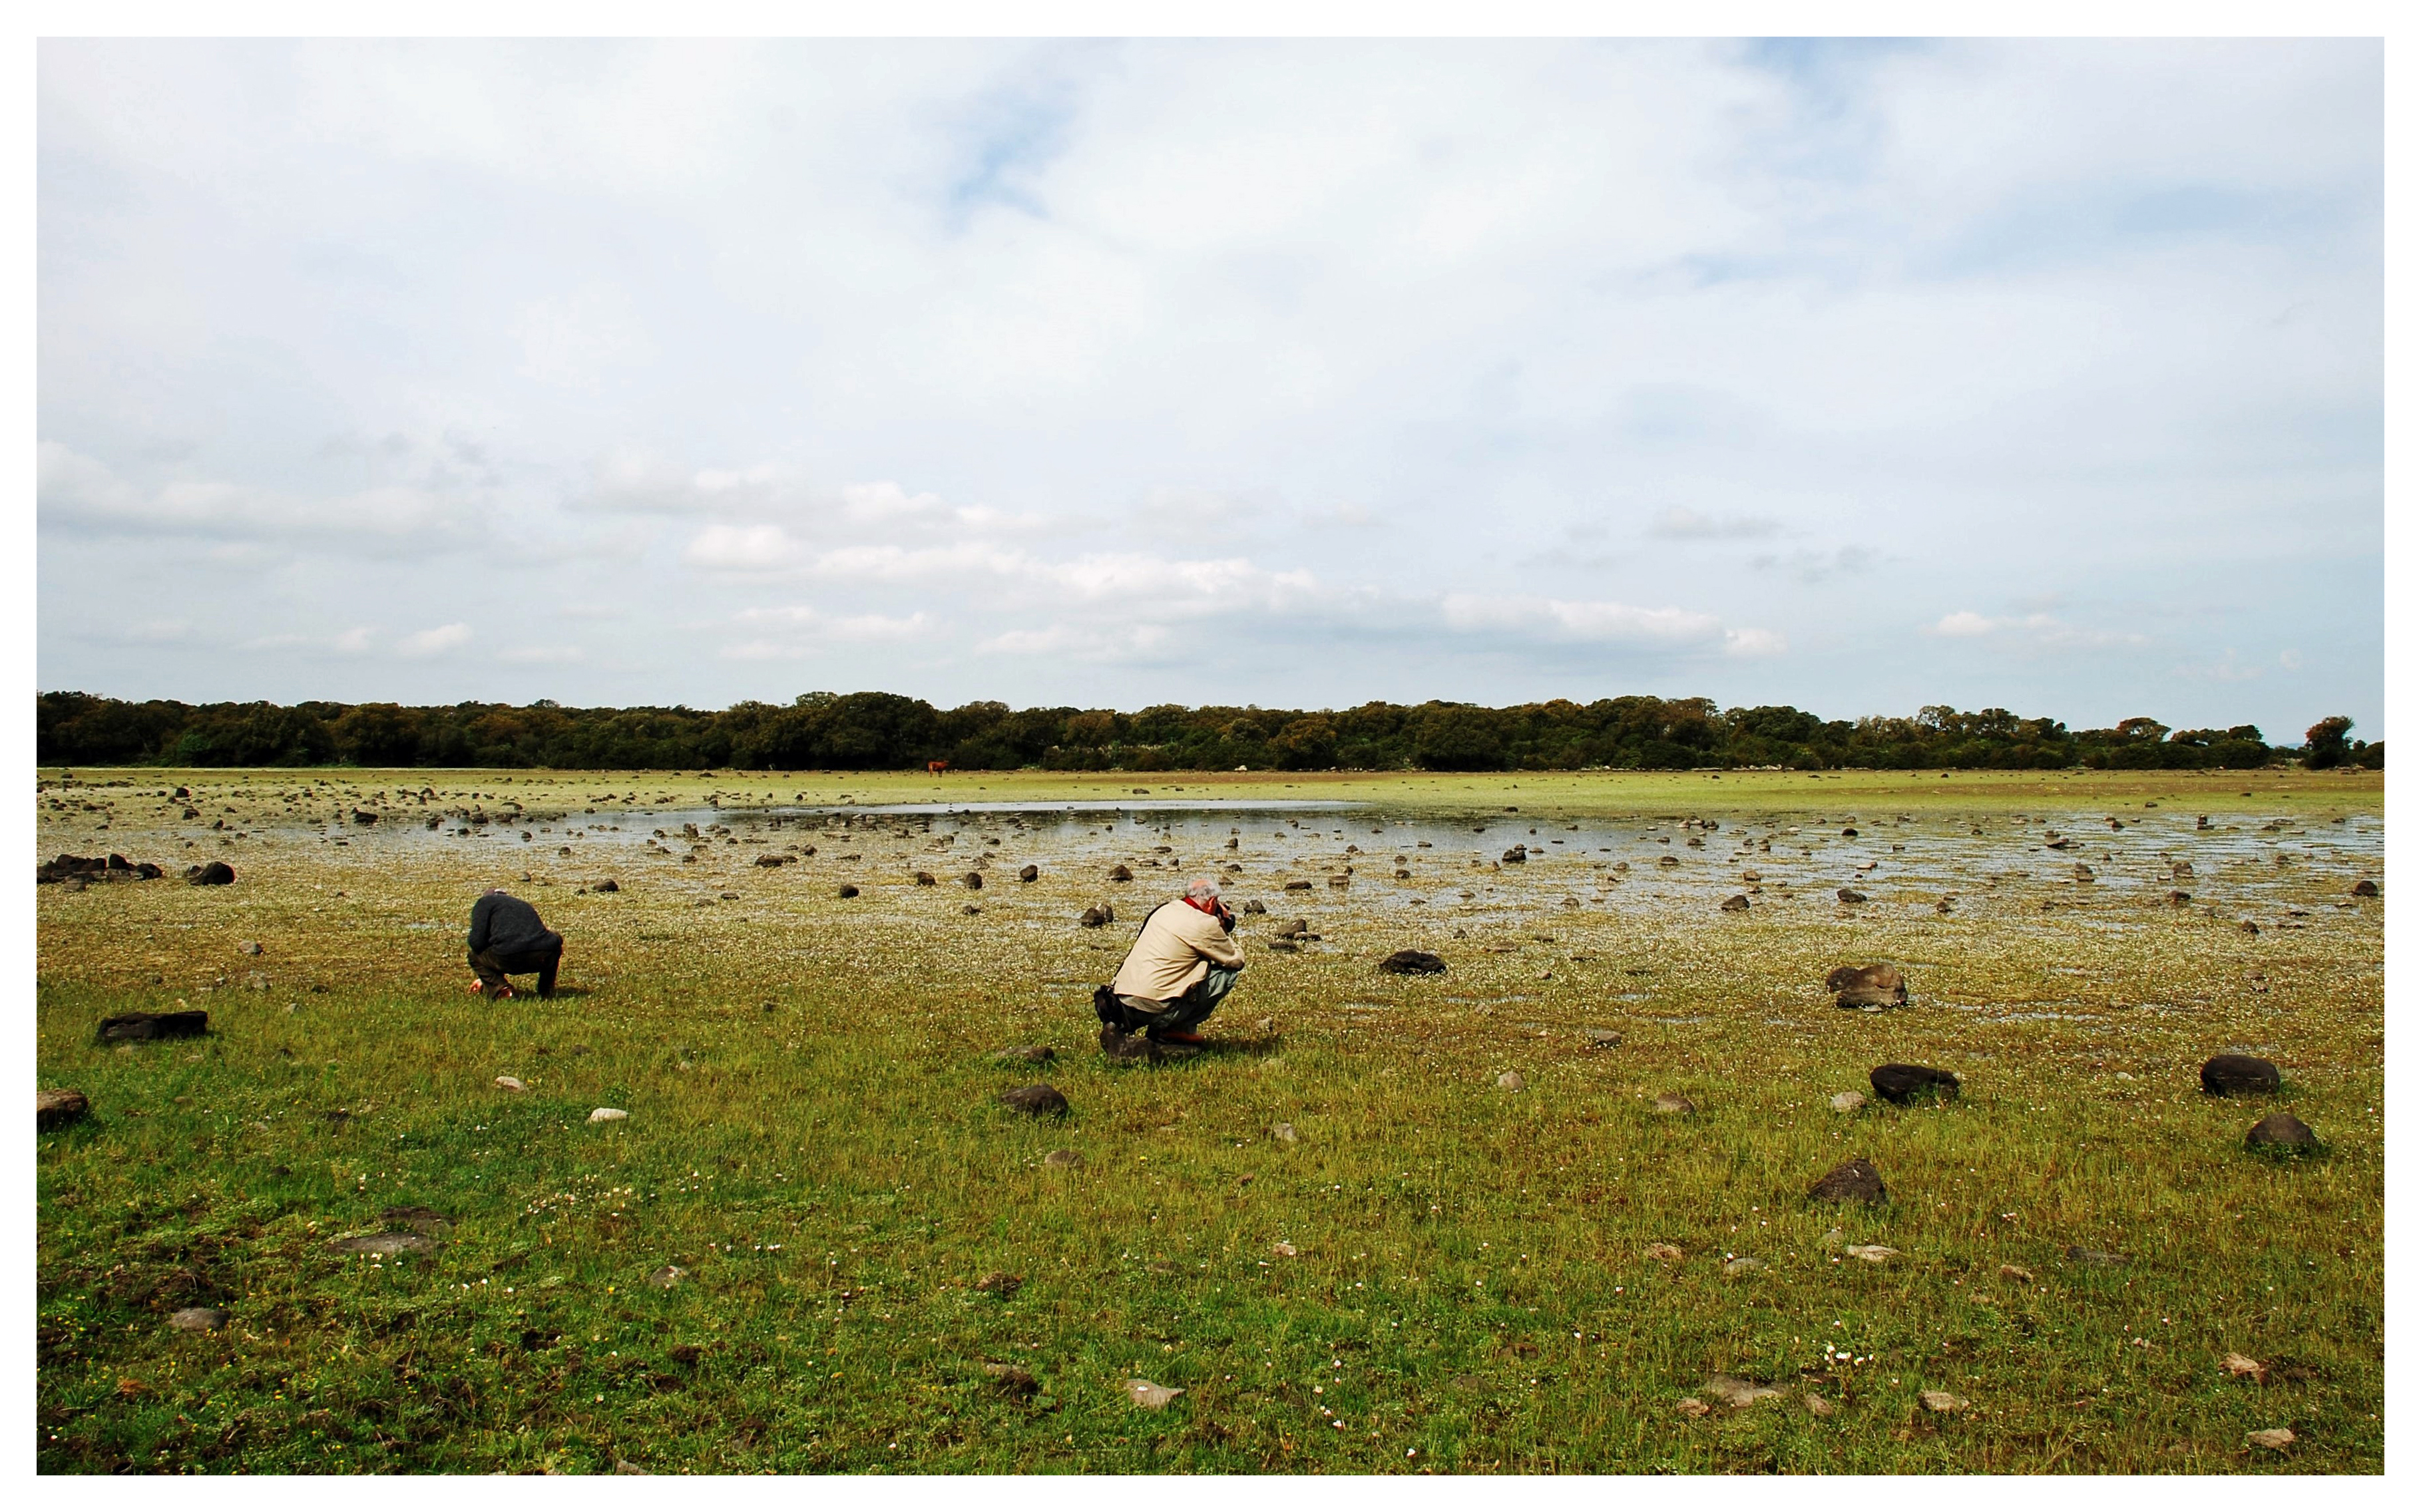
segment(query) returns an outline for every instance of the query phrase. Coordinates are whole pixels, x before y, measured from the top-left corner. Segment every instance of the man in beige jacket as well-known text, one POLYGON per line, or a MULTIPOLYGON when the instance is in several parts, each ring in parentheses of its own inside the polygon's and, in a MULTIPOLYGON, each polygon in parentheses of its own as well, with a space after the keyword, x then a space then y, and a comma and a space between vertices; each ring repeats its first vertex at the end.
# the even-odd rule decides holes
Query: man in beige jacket
POLYGON ((1232 939, 1234 916, 1221 904, 1217 881, 1204 876, 1189 883, 1183 896, 1162 905, 1148 916, 1110 988, 1125 1021, 1110 1026, 1125 1034, 1141 1033, 1164 1044, 1198 1045, 1204 1041, 1193 1029, 1215 1009, 1245 968, 1244 957, 1232 939))

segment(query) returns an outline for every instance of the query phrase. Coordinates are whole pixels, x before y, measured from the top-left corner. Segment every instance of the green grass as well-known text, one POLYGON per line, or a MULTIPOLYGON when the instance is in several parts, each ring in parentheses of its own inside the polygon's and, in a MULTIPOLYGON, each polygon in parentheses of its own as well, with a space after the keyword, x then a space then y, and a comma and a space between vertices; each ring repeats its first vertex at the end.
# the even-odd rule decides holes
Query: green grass
MULTIPOLYGON (((2325 857, 2203 869, 2191 911, 2069 886, 2007 818, 2086 812, 2377 814, 2378 780, 2247 774, 1435 778, 951 776, 952 796, 1023 797, 1151 788, 1286 797, 1346 790, 1410 809, 1522 805, 1523 819, 1706 811, 1738 827, 1887 804, 1940 847, 1978 819, 1956 912, 1880 883, 1868 910, 1769 898, 1738 919, 1638 874, 1577 910, 1561 905, 1585 857, 1488 873, 1487 901, 1453 901, 1472 867, 1424 853, 1432 905, 1409 912, 1365 888, 1286 903, 1249 835, 1238 892, 1313 918, 1321 945, 1278 956, 1246 920, 1252 968, 1217 1020, 1223 1052, 1157 1070, 1104 1065, 1081 985, 1108 978, 1129 931, 1076 929, 1073 912, 1110 890, 1089 865, 1042 852, 1033 888, 913 889, 880 855, 755 871, 752 846, 690 864, 511 853, 570 948, 560 998, 488 1005, 461 994, 461 917, 497 863, 362 835, 341 852, 270 823, 305 774, 89 772, 116 811, 43 810, 43 850, 230 857, 240 883, 39 889, 39 1077, 88 1093, 94 1116, 39 1141, 38 1461, 46 1472, 523 1470, 940 1472, 2378 1472, 2383 1467, 2383 905, 2340 908, 2350 872, 2325 857), (1888 1059, 1955 1069, 1965 1092, 1941 1106, 1833 1114, 1825 1100, 1888 1059), (433 1254, 381 1261, 327 1251, 395 1205, 428 1205, 455 1220, 433 1254), (1906 962, 1916 1003, 1887 1014, 1841 1012, 1820 989, 1827 967, 1875 959, 1906 962), (182 1002, 211 1010, 211 1037, 104 1051, 90 1040, 101 1016, 182 1002), (2206 1099, 2194 1087, 2202 1057, 2241 1044, 2280 1062, 2289 1084, 2277 1099, 2206 1099), (2330 1143, 2325 1159, 2271 1161, 2242 1149, 2243 1130, 2271 1107, 2291 1107, 2330 1143), (1877 1163, 1892 1200, 1876 1209, 1811 1207, 1807 1183, 1851 1154, 1877 1163), (1784 1388, 1748 1410, 1683 1411, 1717 1372, 1784 1388), (145 795, 181 782, 247 837, 226 843, 145 795), (993 1099, 1035 1079, 1070 1098, 1065 1124, 1020 1118, 993 1099), (1445 978, 1391 979, 1371 963, 1406 943, 1446 955, 1445 978), (165 1318, 190 1303, 226 1307, 226 1329, 186 1334, 165 1318), (1162 1412, 1127 1403, 1131 1375, 1186 1390, 1162 1412), (1059 1052, 1048 1068, 1007 1068, 991 1052, 1040 1042, 1059 1052), (1038 1395, 1004 1396, 986 1363, 1030 1370, 1038 1395), (2286 1454, 2247 1448, 2247 1431, 2295 1430, 2286 1454), (2267 1382, 2229 1378, 2228 1351, 2263 1361, 2267 1382), (2067 1261, 2070 1245, 2124 1254, 2117 1268, 2067 1261), (1867 1242, 1903 1252, 1881 1268, 1841 1255, 1867 1242), (1923 1411, 1923 1389, 1966 1397, 1965 1413, 1923 1411), (1696 1100, 1689 1117, 1649 1111, 1664 1090, 1696 1100), (571 891, 613 868, 620 896, 571 891)), ((534 809, 604 793, 925 797, 923 777, 721 778, 418 772, 341 774, 343 803, 402 788, 523 793, 534 809)), ((1167 890, 1165 875, 1116 892, 1124 916, 1167 890)))

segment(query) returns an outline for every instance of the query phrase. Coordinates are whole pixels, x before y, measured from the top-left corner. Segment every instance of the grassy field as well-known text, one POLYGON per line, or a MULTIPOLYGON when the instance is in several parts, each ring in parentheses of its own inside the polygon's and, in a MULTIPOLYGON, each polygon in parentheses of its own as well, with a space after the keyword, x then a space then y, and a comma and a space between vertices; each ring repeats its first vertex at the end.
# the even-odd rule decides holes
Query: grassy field
POLYGON ((38 1453, 45 1472, 374 1471, 2286 1472, 2377 1473, 2383 1467, 2383 901, 2349 896, 2383 860, 2377 774, 842 774, 88 771, 38 772, 40 856, 116 852, 169 867, 164 881, 37 889, 39 1080, 88 1094, 92 1116, 39 1139, 38 1453), (1155 1068, 1106 1065, 1088 1005, 1145 912, 1193 873, 1228 865, 1251 965, 1198 1060, 1155 1068), (570 943, 555 1000, 469 998, 461 931, 479 888, 529 896, 570 943), (770 807, 864 803, 1345 800, 1367 809, 1063 818, 980 814, 771 821, 770 807), (1889 1060, 1954 1070, 1963 1095, 1934 1107, 1831 1106, 1889 1060), (93 1032, 109 1013, 207 1007, 208 1037, 104 1049, 93 1032), (1904 967, 1913 1001, 1873 1014, 1835 1007, 1825 972, 1873 960, 1904 967), (2228 1048, 2279 1063, 2277 1099, 2206 1099, 2195 1068, 2228 1048), (1851 1155, 1871 1159, 1890 1191, 1880 1207, 1812 1204, 1808 1184, 1851 1155), (2310 1122, 2326 1150, 2295 1161, 2249 1154, 2244 1130, 2275 1107, 2310 1122), (427 1252, 347 1255, 331 1240, 405 1228, 421 1208, 427 1252), (1067 1095, 1065 1121, 1026 1119, 996 1097, 1039 1080, 1067 1095), (1375 962, 1408 945, 1446 959, 1442 977, 1383 976, 1375 962), (233 886, 187 887, 176 874, 212 858, 236 867, 233 886), (1133 1378, 1184 1391, 1156 1411, 1129 1400, 1133 1378), (1274 926, 1299 917, 1320 940, 1274 950, 1274 926), (1775 1390, 1735 1409, 1713 1377, 1775 1390), (169 1322, 195 1305, 227 1315, 204 1333, 169 1322), (1107 899, 1120 922, 1088 931, 1076 913, 1107 899), (994 1058, 1043 1044, 1047 1066, 994 1058))

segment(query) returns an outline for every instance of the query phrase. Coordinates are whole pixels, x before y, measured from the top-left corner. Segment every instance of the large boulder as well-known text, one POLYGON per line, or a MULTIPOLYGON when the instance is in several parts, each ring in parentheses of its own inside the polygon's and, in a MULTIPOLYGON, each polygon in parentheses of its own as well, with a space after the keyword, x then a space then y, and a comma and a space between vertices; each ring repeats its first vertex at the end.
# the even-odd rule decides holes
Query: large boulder
POLYGON ((1063 1094, 1047 1084, 1035 1084, 1011 1089, 1000 1095, 999 1100, 1011 1110, 1034 1117, 1065 1117, 1070 1109, 1063 1094))
POLYGON ((1904 1005, 1909 1001, 1904 977, 1898 968, 1886 964, 1874 964, 1861 967, 1841 966, 1829 973, 1825 982, 1826 989, 1836 993, 1835 1005, 1844 1008, 1870 1008, 1904 1005))
POLYGON ((2200 1068, 2199 1078, 2202 1089, 2208 1095, 2223 1097, 2241 1094, 2262 1095, 2275 1094, 2280 1089, 2280 1073, 2274 1064, 2257 1057, 2238 1053, 2224 1053, 2210 1058, 2200 1068))
POLYGON ((184 878, 191 885, 229 885, 237 879, 233 870, 226 862, 214 861, 205 865, 188 868, 184 878))
POLYGON ((1378 971, 1394 974, 1441 975, 1447 970, 1446 963, 1437 955, 1415 950, 1407 949, 1395 952, 1378 963, 1378 971))
POLYGON ((2317 1149, 2321 1144, 2314 1130, 2292 1114, 2281 1112, 2269 1115, 2257 1122, 2248 1132, 2245 1143, 2249 1149, 2291 1151, 2317 1149))
POLYGON ((83 1092, 68 1089, 39 1089, 38 1094, 37 1119, 38 1131, 48 1131, 67 1127, 86 1117, 90 1110, 89 1100, 83 1092))

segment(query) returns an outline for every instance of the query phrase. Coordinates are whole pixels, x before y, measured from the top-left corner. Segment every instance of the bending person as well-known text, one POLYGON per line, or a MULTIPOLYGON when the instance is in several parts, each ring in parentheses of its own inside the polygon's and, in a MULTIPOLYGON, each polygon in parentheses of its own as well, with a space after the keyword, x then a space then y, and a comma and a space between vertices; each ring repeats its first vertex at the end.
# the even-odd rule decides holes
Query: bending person
POLYGON ((508 974, 537 973, 539 997, 552 998, 564 944, 562 936, 546 928, 534 906, 493 887, 478 898, 472 909, 467 958, 477 977, 469 988, 492 999, 513 996, 508 974))
POLYGON ((1217 881, 1205 876, 1189 882, 1183 896, 1162 905, 1148 916, 1110 987, 1126 1021, 1111 1026, 1130 1035, 1140 1031, 1157 1042, 1185 1045, 1204 1043, 1193 1030, 1217 1007, 1245 968, 1244 957, 1231 938, 1235 919, 1221 902, 1217 881))

